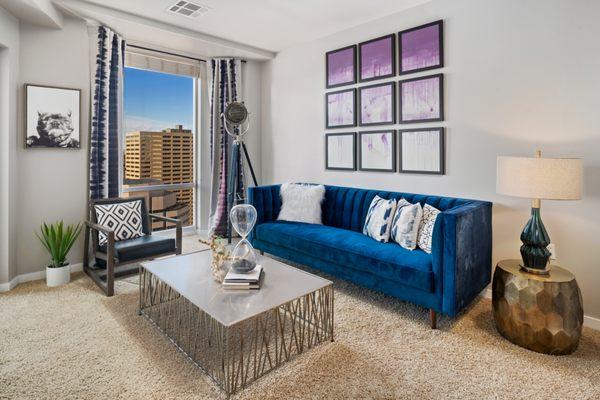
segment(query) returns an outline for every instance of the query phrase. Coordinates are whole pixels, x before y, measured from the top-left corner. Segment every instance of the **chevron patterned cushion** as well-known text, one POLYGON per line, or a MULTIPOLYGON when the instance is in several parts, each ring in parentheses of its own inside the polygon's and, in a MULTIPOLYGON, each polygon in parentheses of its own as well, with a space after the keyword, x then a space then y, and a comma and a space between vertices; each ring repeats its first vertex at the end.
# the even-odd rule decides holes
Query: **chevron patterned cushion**
MULTIPOLYGON (((98 224, 115 232, 115 241, 131 239, 144 236, 142 225, 142 220, 141 211, 142 205, 140 200, 128 202, 109 204, 98 204, 94 206, 98 224)), ((99 247, 107 243, 107 236, 103 233, 99 231, 99 247)))

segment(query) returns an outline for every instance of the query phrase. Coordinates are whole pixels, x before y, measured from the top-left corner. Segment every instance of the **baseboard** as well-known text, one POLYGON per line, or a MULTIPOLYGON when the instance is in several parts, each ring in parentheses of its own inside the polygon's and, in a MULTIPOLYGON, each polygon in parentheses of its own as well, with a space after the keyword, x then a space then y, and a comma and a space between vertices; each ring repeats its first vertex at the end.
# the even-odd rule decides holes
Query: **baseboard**
MULTIPOLYGON (((584 315, 584 321, 583 325, 592 329, 599 330, 600 330, 600 319, 598 318, 593 317, 584 315)), ((480 296, 489 299, 493 298, 492 297, 492 290, 490 287, 486 287, 480 294, 480 296)))
MULTIPOLYGON (((18 275, 8 282, 0 284, 0 292, 6 292, 12 289, 21 283, 32 281, 36 280, 45 279, 46 273, 45 269, 43 270, 29 273, 18 275)), ((83 263, 77 263, 71 265, 71 273, 79 272, 83 270, 83 263)))

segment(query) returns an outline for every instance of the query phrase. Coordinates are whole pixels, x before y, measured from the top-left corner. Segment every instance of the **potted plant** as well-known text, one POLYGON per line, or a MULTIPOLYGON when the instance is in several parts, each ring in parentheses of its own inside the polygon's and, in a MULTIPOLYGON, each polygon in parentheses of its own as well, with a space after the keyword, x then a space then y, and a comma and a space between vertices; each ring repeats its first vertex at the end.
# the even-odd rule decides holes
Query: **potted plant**
POLYGON ((41 227, 41 235, 35 234, 49 253, 51 258, 51 265, 47 266, 46 271, 46 280, 49 287, 59 286, 70 282, 70 266, 66 259, 68 253, 74 244, 81 231, 82 227, 80 223, 76 225, 69 225, 65 226, 62 221, 50 225, 43 223, 41 227))

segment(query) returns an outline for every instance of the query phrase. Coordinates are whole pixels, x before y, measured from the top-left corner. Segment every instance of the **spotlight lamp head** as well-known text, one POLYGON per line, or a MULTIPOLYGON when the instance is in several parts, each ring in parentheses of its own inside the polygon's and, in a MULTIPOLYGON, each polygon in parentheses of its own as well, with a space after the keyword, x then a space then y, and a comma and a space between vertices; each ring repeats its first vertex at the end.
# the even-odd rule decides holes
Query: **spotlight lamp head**
POLYGON ((243 102, 231 102, 226 105, 224 112, 221 115, 226 132, 237 142, 241 141, 246 132, 249 130, 249 114, 247 109, 243 102))
POLYGON ((227 123, 235 126, 238 125, 242 125, 248 118, 248 112, 246 107, 243 102, 231 102, 227 104, 223 115, 227 123))

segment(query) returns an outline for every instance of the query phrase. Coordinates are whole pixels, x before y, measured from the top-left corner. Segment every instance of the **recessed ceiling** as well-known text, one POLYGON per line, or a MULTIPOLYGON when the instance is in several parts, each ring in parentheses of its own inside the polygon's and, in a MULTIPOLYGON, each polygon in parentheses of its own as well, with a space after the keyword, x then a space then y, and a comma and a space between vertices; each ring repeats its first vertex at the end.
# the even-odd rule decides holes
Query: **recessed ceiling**
POLYGON ((175 15, 167 10, 178 2, 174 0, 87 0, 88 2, 187 29, 263 49, 276 52, 303 42, 308 42, 406 9, 431 0, 189 0, 208 8, 207 12, 197 18, 191 19, 181 15, 175 15))

